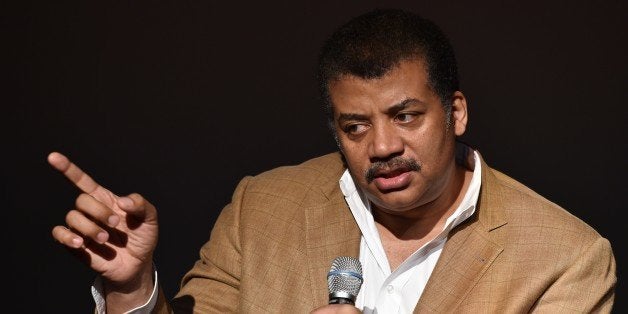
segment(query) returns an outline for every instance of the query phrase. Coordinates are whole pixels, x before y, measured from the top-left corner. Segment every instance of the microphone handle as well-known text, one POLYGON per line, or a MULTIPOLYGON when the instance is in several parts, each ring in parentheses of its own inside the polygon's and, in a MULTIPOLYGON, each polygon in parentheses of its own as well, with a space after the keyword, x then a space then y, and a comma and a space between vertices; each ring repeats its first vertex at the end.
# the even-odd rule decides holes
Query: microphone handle
POLYGON ((354 301, 353 300, 349 298, 339 297, 334 297, 330 296, 328 305, 329 304, 346 304, 355 305, 354 301))

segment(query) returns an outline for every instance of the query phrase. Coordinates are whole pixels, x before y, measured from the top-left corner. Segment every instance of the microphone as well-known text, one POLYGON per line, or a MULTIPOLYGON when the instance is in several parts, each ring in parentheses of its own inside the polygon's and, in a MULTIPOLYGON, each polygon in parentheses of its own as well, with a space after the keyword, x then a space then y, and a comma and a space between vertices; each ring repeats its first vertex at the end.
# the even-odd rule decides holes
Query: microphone
POLYGON ((329 304, 346 304, 355 305, 355 301, 363 281, 362 274, 362 267, 360 261, 353 257, 341 256, 335 258, 328 273, 327 277, 329 292, 329 304))

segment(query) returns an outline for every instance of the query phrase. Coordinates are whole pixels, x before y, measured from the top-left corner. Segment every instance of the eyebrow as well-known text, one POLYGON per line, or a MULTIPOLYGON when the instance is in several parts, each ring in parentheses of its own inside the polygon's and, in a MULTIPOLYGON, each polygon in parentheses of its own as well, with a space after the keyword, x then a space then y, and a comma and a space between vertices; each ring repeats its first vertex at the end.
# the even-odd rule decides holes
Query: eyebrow
MULTIPOLYGON (((393 105, 387 109, 387 114, 395 114, 400 111, 415 103, 424 103, 418 99, 412 98, 407 98, 402 101, 398 103, 393 105)), ((368 117, 366 115, 354 113, 341 113, 338 118, 338 122, 341 123, 345 121, 356 120, 368 120, 368 117)))
POLYGON ((407 108, 409 105, 417 103, 424 103, 419 100, 414 98, 407 98, 402 101, 389 107, 387 111, 390 114, 395 114, 400 111, 407 108))
POLYGON ((359 114, 353 113, 341 113, 338 118, 338 122, 341 123, 347 121, 354 121, 359 120, 361 121, 366 120, 368 119, 366 115, 359 114))

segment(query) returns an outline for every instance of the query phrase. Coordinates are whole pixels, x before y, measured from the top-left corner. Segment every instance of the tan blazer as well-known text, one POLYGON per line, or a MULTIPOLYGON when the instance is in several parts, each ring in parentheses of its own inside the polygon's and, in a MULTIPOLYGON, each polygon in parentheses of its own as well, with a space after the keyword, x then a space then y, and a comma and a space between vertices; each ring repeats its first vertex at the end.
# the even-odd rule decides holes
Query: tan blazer
MULTIPOLYGON (((333 153, 306 162, 298 166, 282 167, 240 181, 231 203, 224 208, 211 233, 210 240, 200 249, 200 258, 182 280, 180 291, 171 303, 176 313, 306 313, 328 302, 326 275, 335 256, 359 256, 360 233, 340 190, 338 181, 345 168, 339 154, 333 153)), ((452 231, 414 312, 459 313, 568 313, 611 312, 616 280, 614 257, 609 242, 581 220, 512 179, 488 166, 482 161, 482 184, 478 206, 474 215, 452 231)), ((156 312, 166 313, 170 311, 166 298, 160 293, 156 312)))

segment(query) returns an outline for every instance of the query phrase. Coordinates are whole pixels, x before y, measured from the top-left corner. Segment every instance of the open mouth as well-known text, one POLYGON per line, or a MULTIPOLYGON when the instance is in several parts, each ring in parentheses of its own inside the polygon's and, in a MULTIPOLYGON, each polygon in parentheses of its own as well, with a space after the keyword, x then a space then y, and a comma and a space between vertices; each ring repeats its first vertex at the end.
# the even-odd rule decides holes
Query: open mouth
POLYGON ((385 161, 374 162, 365 173, 365 177, 368 184, 374 183, 379 190, 383 192, 389 192, 402 189, 409 185, 412 177, 411 174, 416 171, 420 171, 421 167, 419 163, 414 159, 400 156, 395 157, 385 161))
POLYGON ((410 183, 411 175, 411 170, 406 168, 400 168, 387 171, 383 171, 375 174, 374 183, 379 190, 384 191, 398 190, 406 187, 410 183))

